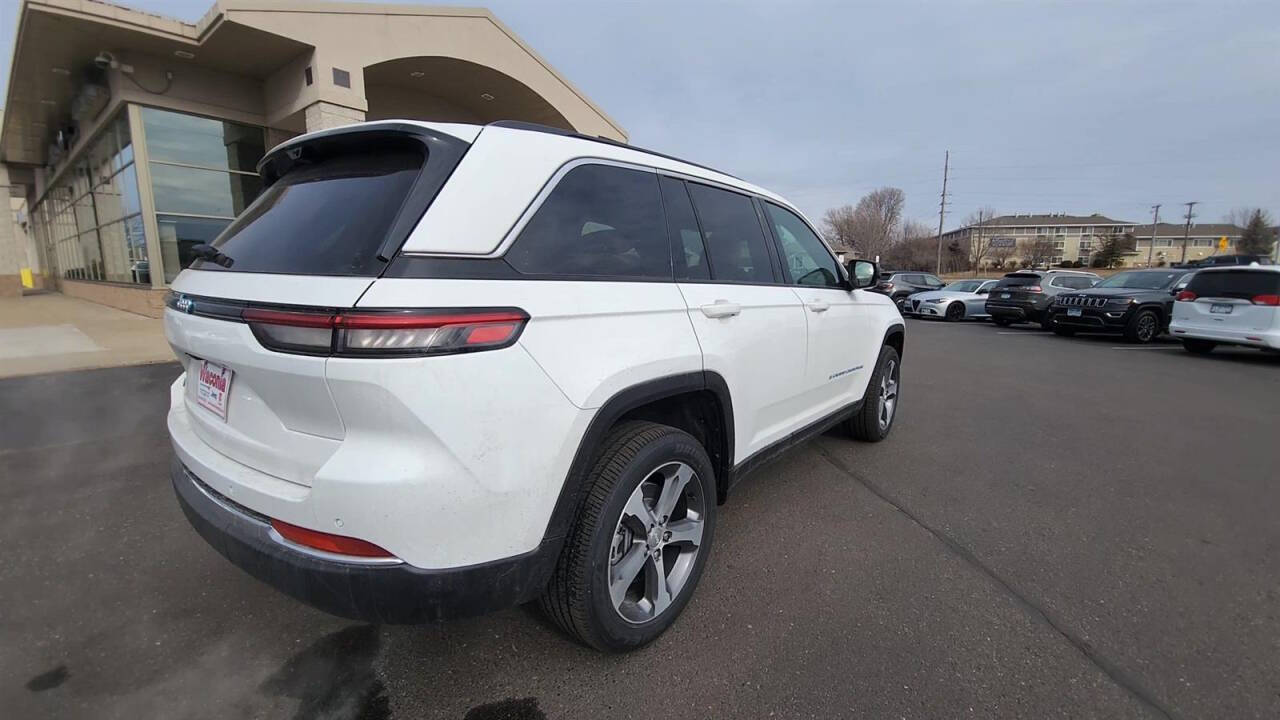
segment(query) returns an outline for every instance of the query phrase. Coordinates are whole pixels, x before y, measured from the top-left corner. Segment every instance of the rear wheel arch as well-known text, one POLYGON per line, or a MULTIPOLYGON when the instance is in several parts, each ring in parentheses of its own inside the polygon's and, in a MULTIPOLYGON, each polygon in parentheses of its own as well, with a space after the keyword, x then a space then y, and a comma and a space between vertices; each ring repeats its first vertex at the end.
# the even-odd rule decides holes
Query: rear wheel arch
POLYGON ((716 475, 718 502, 723 502, 725 489, 733 466, 734 450, 734 433, 732 401, 727 384, 721 375, 712 371, 698 371, 652 379, 620 390, 608 399, 595 414, 580 441, 544 534, 544 541, 553 540, 558 547, 571 528, 587 486, 587 476, 601 450, 604 440, 615 426, 626 421, 643 420, 678 428, 699 439, 710 458, 716 475))

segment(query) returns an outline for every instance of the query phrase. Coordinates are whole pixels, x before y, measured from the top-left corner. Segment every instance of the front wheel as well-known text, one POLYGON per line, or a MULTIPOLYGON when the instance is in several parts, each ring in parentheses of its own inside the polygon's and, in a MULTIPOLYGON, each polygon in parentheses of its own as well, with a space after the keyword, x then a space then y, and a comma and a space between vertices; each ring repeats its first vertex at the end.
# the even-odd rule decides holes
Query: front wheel
POLYGON ((1160 333, 1160 323, 1159 318, 1155 312, 1150 310, 1142 310, 1129 322, 1124 331, 1125 338, 1130 342, 1142 344, 1151 343, 1160 333))
POLYGON ((714 534, 716 503, 714 470, 703 446, 686 432, 666 425, 639 421, 623 423, 611 431, 586 481, 586 495, 541 602, 544 612, 568 634, 597 649, 612 652, 630 651, 651 642, 668 628, 688 603, 705 565, 714 534))
POLYGON ((953 302, 948 305, 945 314, 945 318, 947 321, 954 322, 962 320, 965 316, 965 309, 963 303, 959 302, 953 302))
POLYGON ((846 421, 847 430, 855 439, 867 442, 879 442, 887 436, 892 428, 898 406, 900 379, 900 358, 893 346, 885 345, 881 350, 876 366, 863 397, 862 405, 858 412, 846 421))

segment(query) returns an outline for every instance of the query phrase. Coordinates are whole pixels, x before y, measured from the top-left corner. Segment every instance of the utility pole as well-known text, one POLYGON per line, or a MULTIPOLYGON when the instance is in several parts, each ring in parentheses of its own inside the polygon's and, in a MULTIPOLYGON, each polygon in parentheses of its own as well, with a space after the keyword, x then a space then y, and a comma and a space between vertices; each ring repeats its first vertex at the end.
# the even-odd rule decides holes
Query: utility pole
POLYGON ((1185 217, 1186 221, 1184 229, 1184 240, 1182 246, 1181 260, 1180 264, 1186 263, 1186 256, 1191 222, 1195 215, 1192 211, 1198 201, 1191 201, 1184 204, 1188 207, 1185 217))
POLYGON ((1155 204, 1152 206, 1153 212, 1153 233, 1150 241, 1147 266, 1149 269, 1152 265, 1152 255, 1158 233, 1158 224, 1159 210, 1162 204, 1155 204))
POLYGON ((941 275, 942 238, 947 192, 947 186, 949 166, 949 150, 947 150, 944 159, 944 174, 941 197, 937 241, 937 257, 935 273, 941 275))

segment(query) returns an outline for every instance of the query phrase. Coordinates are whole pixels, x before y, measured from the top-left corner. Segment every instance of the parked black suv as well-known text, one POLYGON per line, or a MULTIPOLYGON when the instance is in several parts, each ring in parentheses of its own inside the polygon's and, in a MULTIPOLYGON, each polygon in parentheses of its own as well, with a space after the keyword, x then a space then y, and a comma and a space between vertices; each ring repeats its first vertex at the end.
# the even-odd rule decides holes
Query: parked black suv
POLYGON ((1110 277, 1084 292, 1059 294, 1051 306, 1053 332, 1067 337, 1078 331, 1122 333, 1129 342, 1148 343, 1167 330, 1172 313, 1174 296, 1187 285, 1193 274, 1183 267, 1122 272, 1110 277))
POLYGON ((902 302, 910 295, 915 293, 941 289, 945 284, 935 275, 923 272, 891 271, 881 271, 878 284, 869 290, 889 296, 901 310, 902 302))
POLYGON ((1101 279, 1096 275, 1088 272, 1053 270, 1040 271, 1024 270, 1005 275, 989 293, 985 306, 986 311, 997 325, 1006 326, 1016 322, 1038 323, 1046 330, 1052 329, 1052 317, 1048 311, 1053 298, 1060 293, 1090 288, 1101 279))

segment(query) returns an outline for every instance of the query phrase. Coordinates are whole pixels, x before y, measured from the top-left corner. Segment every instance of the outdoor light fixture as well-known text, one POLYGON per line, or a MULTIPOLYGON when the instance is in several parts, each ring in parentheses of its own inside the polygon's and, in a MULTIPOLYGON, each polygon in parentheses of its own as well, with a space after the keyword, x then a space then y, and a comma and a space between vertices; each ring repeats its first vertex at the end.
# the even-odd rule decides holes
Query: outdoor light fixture
POLYGON ((71 74, 69 69, 58 67, 52 67, 52 72, 57 75, 68 76, 71 74))
POLYGON ((174 53, 175 56, 182 59, 190 60, 195 58, 195 54, 189 51, 183 50, 175 50, 174 53))
POLYGON ((488 101, 492 101, 496 98, 492 94, 488 93, 482 93, 480 96, 483 100, 488 101))
POLYGON ((409 73, 411 77, 420 78, 425 76, 425 72, 421 71, 413 71, 409 73))

